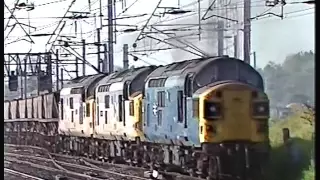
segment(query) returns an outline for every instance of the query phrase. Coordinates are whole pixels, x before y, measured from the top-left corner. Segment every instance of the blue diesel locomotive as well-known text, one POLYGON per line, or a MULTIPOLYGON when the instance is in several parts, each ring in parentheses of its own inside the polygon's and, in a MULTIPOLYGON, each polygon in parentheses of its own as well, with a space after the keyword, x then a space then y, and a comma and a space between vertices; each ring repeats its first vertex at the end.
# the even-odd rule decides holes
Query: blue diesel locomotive
MULTIPOLYGON (((37 133, 33 136, 44 136, 55 150, 78 155, 83 155, 108 161, 120 161, 141 166, 147 166, 160 169, 173 169, 211 179, 262 179, 263 166, 268 156, 269 144, 268 134, 269 100, 264 91, 263 79, 259 73, 249 65, 238 59, 222 56, 189 60, 158 67, 154 66, 133 68, 106 75, 101 74, 82 77, 74 80, 61 90, 57 101, 59 113, 57 130, 56 134, 37 133)), ((5 128, 5 131, 15 132, 15 128, 5 128)), ((15 101, 5 103, 14 104, 20 103, 15 101)), ((34 111, 33 107, 26 111, 34 111)), ((11 111, 16 107, 10 106, 11 111)), ((29 116, 34 120, 38 118, 29 116)), ((45 115, 39 119, 45 119, 45 115)), ((7 115, 8 119, 13 116, 7 115)))

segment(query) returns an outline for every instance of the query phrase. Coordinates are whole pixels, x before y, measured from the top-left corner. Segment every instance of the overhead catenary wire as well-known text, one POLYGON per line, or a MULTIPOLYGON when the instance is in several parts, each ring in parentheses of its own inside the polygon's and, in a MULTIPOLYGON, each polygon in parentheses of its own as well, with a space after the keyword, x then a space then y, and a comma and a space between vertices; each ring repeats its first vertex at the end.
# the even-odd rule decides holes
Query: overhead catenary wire
POLYGON ((37 7, 49 5, 55 4, 67 1, 68 0, 58 0, 54 1, 41 4, 35 4, 35 7, 37 7))
POLYGON ((34 43, 33 39, 32 39, 28 33, 21 24, 15 17, 13 13, 15 12, 11 11, 10 10, 6 3, 4 1, 4 5, 14 18, 16 22, 24 32, 29 39, 30 39, 30 43, 34 43))
MULTIPOLYGON (((37 27, 37 29, 33 31, 33 32, 28 35, 33 36, 37 35, 37 31, 38 32, 45 29, 52 27, 60 22, 53 22, 55 23, 48 24, 41 26, 37 27)), ((10 44, 13 42, 14 42, 18 41, 24 38, 24 37, 28 37, 26 35, 22 36, 8 36, 8 38, 13 38, 11 37, 18 38, 12 41, 12 42, 6 43, 5 44, 5 45, 10 44)), ((52 34, 52 31, 51 30, 48 32, 41 33, 44 34, 48 34, 48 35, 52 34)), ((68 26, 66 23, 65 27, 70 26, 70 23, 68 26)))
MULTIPOLYGON (((53 35, 56 35, 55 33, 58 31, 60 24, 64 22, 64 25, 63 24, 61 28, 60 26, 59 34, 58 33, 56 37, 53 42, 50 42, 53 36, 50 36, 50 37, 47 42, 46 45, 49 44, 51 44, 50 48, 47 50, 51 50, 52 44, 56 41, 58 37, 63 28, 63 27, 65 24, 64 18, 61 18, 58 24, 53 32, 53 35)), ((72 0, 72 1, 66 11, 64 15, 65 16, 66 16, 70 9, 72 7, 76 0, 72 0)))
MULTIPOLYGON (((312 9, 314 8, 307 8, 309 9, 304 9, 302 10, 289 12, 284 14, 285 15, 287 15, 283 17, 285 18, 283 19, 292 18, 308 15, 313 13, 305 13, 300 15, 292 16, 288 16, 288 15, 297 13, 307 11, 312 9)), ((269 19, 273 17, 265 17, 262 19, 266 19, 270 18, 269 19)), ((155 49, 153 52, 154 52, 157 50, 155 49)), ((210 38, 212 37, 208 37, 206 38, 210 38)), ((206 39, 205 36, 204 39, 206 39)), ((279 20, 280 22, 280 19, 279 20)), ((258 22, 259 24, 259 21, 258 22)), ((262 21, 261 22, 262 24, 262 21)))
MULTIPOLYGON (((293 11, 285 13, 283 14, 286 15, 302 12, 308 11, 314 9, 314 7, 310 7, 312 8, 300 9, 302 10, 293 11)), ((40 29, 36 29, 33 33, 44 29, 47 28, 51 27, 59 22, 56 22, 52 23, 45 25, 39 27, 44 27, 40 29)), ((259 20, 272 18, 272 16, 267 16, 263 17, 258 17, 254 19, 253 18, 253 22, 256 22, 256 20, 259 20)), ((83 34, 89 34, 90 37, 92 32, 93 34, 94 30, 93 30, 89 30, 91 31, 83 32, 83 34)), ((167 22, 172 20, 176 20, 176 18, 172 19, 170 19, 166 21, 161 21, 163 22, 167 22)), ((27 37, 25 36, 8 36, 11 37, 27 37)), ((295 17, 299 17, 299 15, 295 15, 297 16, 293 16, 295 17)), ((284 17, 286 20, 286 18, 290 18, 291 16, 289 17, 284 17)), ((181 17, 178 18, 180 18, 187 17, 185 16, 181 17)), ((211 25, 209 24, 202 24, 205 25, 211 25)), ((309 14, 313 14, 311 13, 307 13, 307 15, 309 14)), ((192 25, 194 26, 198 25, 196 24, 192 25)), ((156 25, 154 24, 152 25, 150 26, 152 26, 156 25)), ((66 35, 72 35, 70 34, 72 33, 68 34, 66 35)), ((177 24, 172 24, 175 25, 177 24)), ((156 24, 158 24, 157 22, 156 24)), ((67 24, 66 26, 68 26, 67 24)), ((178 31, 177 29, 176 31, 178 31)))
MULTIPOLYGON (((13 20, 13 16, 15 12, 16 8, 15 6, 11 12, 10 10, 4 1, 4 5, 5 5, 7 9, 9 14, 10 14, 10 17, 12 17, 13 20)), ((4 28, 4 30, 5 32, 10 22, 10 18, 7 23, 4 28)), ((19 3, 19 0, 17 0, 16 4, 17 3, 19 3)))
MULTIPOLYGON (((153 26, 153 25, 167 23, 174 21, 174 20, 187 17, 186 15, 191 16, 198 14, 194 11, 184 15, 170 16, 168 16, 168 19, 163 19, 160 21, 151 24, 146 27, 149 28, 153 26)), ((176 28, 172 28, 172 31, 178 32, 181 31, 185 31, 190 30, 190 32, 195 31, 191 27, 188 29, 184 27, 178 27, 176 28)), ((290 12, 285 14, 286 17, 283 19, 298 17, 310 14, 313 14, 311 13, 307 13, 301 14, 294 16, 289 16, 297 13, 294 13, 290 14, 290 12)), ((95 17, 95 16, 90 15, 86 15, 90 18, 83 17, 79 17, 79 20, 85 20, 89 23, 92 22, 95 17)), ((84 38, 88 38, 93 36, 95 30, 85 32, 83 32, 84 38)), ((251 1, 257 3, 252 6, 253 7, 264 7, 264 4, 260 4, 260 2, 265 2, 262 0, 258 0, 256 1, 251 1)), ((264 17, 260 17, 253 20, 253 22, 260 22, 257 20, 270 19, 273 17, 266 16, 264 17)), ((243 8, 241 5, 244 3, 239 1, 238 2, 234 3, 238 5, 237 9, 243 8)), ((219 8, 213 8, 213 10, 226 9, 232 9, 235 7, 229 7, 223 8, 217 7, 219 8)), ((124 11, 126 12, 121 15, 124 16, 130 16, 133 15, 128 11, 124 11)), ((202 27, 204 32, 205 31, 210 31, 214 30, 214 28, 210 28, 202 27)), ((57 16, 58 17, 48 17, 48 19, 55 19, 60 20, 61 17, 57 16)), ((141 22, 138 26, 137 30, 141 30, 142 27, 141 22)), ((72 33, 65 33, 63 30, 62 34, 65 35, 72 35, 72 33)), ((164 27, 165 31, 169 31, 169 27, 164 27)), ((206 9, 207 8, 205 8, 201 9, 202 14, 206 9)), ((73 20, 70 15, 70 19, 66 19, 66 21, 68 21, 73 20)), ((126 28, 122 28, 118 30, 121 32, 126 28)), ((41 19, 45 19, 47 17, 38 17, 41 19)), ((118 33, 118 35, 121 35, 125 33, 123 31, 122 33, 118 33)), ((86 9, 90 6, 86 6, 82 9, 86 9)), ((32 16, 31 20, 33 19, 37 20, 37 17, 33 18, 32 16)), ((203 39, 206 39, 211 37, 204 37, 203 35, 203 39)), ((194 24, 193 28, 196 29, 196 24, 194 24)), ((145 14, 145 15, 140 17, 142 18, 149 14, 145 14)), ((192 35, 188 35, 185 37, 192 37, 192 35)), ((194 6, 195 4, 196 6, 197 0, 193 2, 195 2, 194 6)), ((190 9, 191 4, 189 7, 184 7, 190 9)), ((101 34, 107 33, 105 32, 101 32, 101 34)), ((156 45, 153 49, 157 49, 156 45)), ((305 11, 300 11, 300 13, 304 12, 305 11)), ((233 28, 229 28, 230 31, 233 28)), ((172 49, 176 49, 173 46, 172 49)), ((114 52, 116 53, 120 53, 121 51, 119 52, 114 52)), ((181 6, 182 9, 184 5, 181 6)), ((178 25, 176 24, 172 23, 174 24, 172 25, 178 25)), ((48 31, 50 31, 49 29, 48 27, 48 31)), ((31 33, 35 33, 35 30, 34 32, 31 33)), ((146 22, 146 20, 143 21, 146 22)), ((42 5, 45 6, 47 5, 42 5)), ((151 51, 154 52, 156 51, 151 51)))
MULTIPOLYGON (((50 16, 34 17, 29 18, 31 19, 59 19, 63 18, 72 20, 75 19, 93 19, 97 17, 92 15, 88 15, 86 16, 81 16, 77 17, 73 16, 65 16, 67 17, 59 16, 50 16)), ((152 14, 146 13, 142 14, 130 14, 126 16, 128 17, 119 17, 115 19, 123 19, 141 17, 146 16, 152 14)), ((175 18, 179 19, 184 17, 187 16, 192 16, 197 14, 197 11, 189 9, 186 9, 186 11, 190 11, 191 12, 186 15, 184 15, 176 17, 175 18)), ((234 8, 241 9, 245 7, 241 6, 238 6, 236 7, 219 7, 212 9, 215 10, 219 10, 232 9, 236 9, 234 8)), ((265 4, 261 4, 259 5, 252 5, 251 8, 265 7, 265 4)), ((16 17, 16 19, 29 19, 26 17, 16 17)), ((206 8, 201 8, 201 12, 204 12, 208 9, 206 8)), ((4 19, 13 19, 13 17, 4 17, 4 19)), ((162 14, 156 14, 158 16, 162 14)), ((174 20, 173 18, 172 20, 174 20)))

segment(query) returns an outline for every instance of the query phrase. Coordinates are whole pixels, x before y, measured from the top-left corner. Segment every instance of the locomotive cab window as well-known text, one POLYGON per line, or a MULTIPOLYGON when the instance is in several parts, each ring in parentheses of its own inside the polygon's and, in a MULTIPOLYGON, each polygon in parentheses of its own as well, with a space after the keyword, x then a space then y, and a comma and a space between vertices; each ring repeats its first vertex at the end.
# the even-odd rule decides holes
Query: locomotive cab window
POLYGON ((122 122, 123 120, 122 112, 123 110, 123 104, 122 100, 123 96, 121 95, 119 95, 118 98, 118 105, 119 111, 118 109, 119 121, 122 122))
POLYGON ((74 109, 73 98, 69 98, 70 104, 70 109, 74 109))
POLYGON ((111 96, 107 95, 105 97, 105 108, 110 108, 110 97, 111 96))
POLYGON ((221 104, 216 102, 209 101, 205 101, 204 104, 204 115, 207 120, 216 120, 220 118, 221 116, 221 104))
POLYGON ((129 114, 130 116, 134 116, 134 101, 130 101, 129 108, 129 114))
POLYGON ((86 117, 90 117, 90 103, 86 103, 86 117))
POLYGON ((157 91, 157 96, 158 106, 161 107, 165 107, 165 91, 159 91, 158 93, 157 91))
POLYGON ((193 94, 192 89, 192 84, 193 86, 192 82, 192 78, 191 80, 192 76, 192 75, 189 74, 186 78, 185 87, 185 93, 187 96, 188 97, 192 97, 192 92, 193 94))
POLYGON ((178 92, 177 97, 177 106, 178 118, 178 122, 182 123, 183 121, 183 117, 184 119, 183 114, 183 91, 178 91, 177 94, 178 92))

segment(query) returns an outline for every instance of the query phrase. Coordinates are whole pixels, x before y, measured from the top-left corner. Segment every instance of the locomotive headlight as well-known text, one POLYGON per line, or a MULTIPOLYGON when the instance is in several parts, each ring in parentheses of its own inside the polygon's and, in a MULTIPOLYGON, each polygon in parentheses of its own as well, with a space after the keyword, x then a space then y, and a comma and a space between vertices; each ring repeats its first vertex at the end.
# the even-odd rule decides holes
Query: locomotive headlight
POLYGON ((253 116, 269 116, 269 103, 267 102, 254 102, 253 105, 253 116))
POLYGON ((258 112, 263 113, 265 110, 266 112, 266 110, 264 106, 259 106, 258 108, 258 112))
POLYGON ((204 109, 205 113, 204 111, 205 118, 210 119, 216 119, 220 118, 221 114, 221 104, 217 102, 213 102, 205 101, 204 103, 205 111, 204 109))
POLYGON ((212 111, 214 114, 217 110, 215 106, 211 106, 209 109, 211 113, 212 111))

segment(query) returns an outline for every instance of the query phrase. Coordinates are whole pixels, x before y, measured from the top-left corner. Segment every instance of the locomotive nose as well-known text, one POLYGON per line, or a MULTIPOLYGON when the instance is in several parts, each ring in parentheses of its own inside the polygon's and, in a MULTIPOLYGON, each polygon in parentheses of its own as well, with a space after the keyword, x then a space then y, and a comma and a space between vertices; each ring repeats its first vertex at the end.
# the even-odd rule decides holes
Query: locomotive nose
POLYGON ((207 142, 245 141, 249 141, 258 142, 264 140, 268 132, 267 125, 267 120, 269 116, 269 102, 264 93, 252 88, 248 85, 237 83, 230 83, 228 84, 220 85, 211 89, 204 99, 203 114, 206 128, 203 128, 207 142))
POLYGON ((224 134, 225 140, 251 140, 252 129, 252 125, 250 119, 250 109, 251 95, 251 91, 247 89, 239 90, 235 90, 231 89, 221 90, 223 94, 222 96, 222 100, 223 108, 226 113, 224 114, 225 128, 222 128, 226 131, 224 134))

